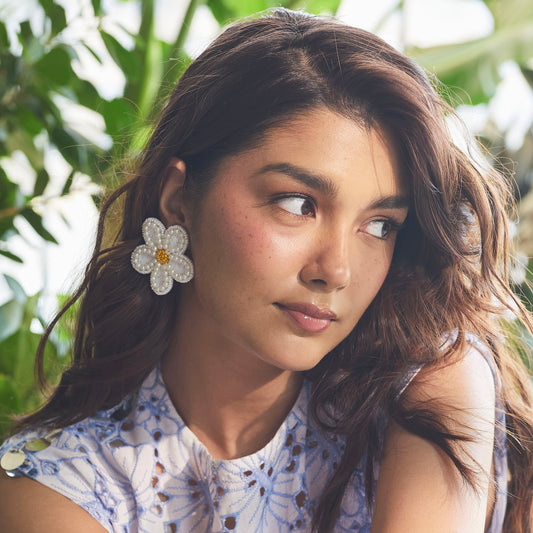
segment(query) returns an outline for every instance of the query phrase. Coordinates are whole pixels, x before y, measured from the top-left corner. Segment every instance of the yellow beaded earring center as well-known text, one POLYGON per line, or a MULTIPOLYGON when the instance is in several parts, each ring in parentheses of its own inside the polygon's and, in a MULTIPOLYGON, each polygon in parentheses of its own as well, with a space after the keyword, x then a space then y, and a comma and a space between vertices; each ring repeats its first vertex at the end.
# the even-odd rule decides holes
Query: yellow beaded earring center
POLYGON ((168 254, 165 249, 158 249, 156 255, 156 260, 161 264, 166 264, 168 263, 170 258, 168 254))

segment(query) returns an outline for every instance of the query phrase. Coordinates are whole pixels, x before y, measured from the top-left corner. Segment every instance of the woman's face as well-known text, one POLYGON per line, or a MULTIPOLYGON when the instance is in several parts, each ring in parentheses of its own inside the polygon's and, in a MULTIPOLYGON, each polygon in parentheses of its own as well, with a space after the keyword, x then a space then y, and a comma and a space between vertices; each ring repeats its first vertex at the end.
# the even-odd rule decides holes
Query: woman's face
POLYGON ((191 283, 183 287, 182 310, 195 316, 195 333, 219 348, 246 354, 281 369, 305 370, 313 367, 352 330, 379 290, 390 266, 397 231, 407 216, 407 192, 402 185, 392 142, 380 130, 366 130, 353 121, 325 109, 314 109, 285 125, 272 130, 257 148, 224 159, 199 206, 187 216, 195 275, 191 283))

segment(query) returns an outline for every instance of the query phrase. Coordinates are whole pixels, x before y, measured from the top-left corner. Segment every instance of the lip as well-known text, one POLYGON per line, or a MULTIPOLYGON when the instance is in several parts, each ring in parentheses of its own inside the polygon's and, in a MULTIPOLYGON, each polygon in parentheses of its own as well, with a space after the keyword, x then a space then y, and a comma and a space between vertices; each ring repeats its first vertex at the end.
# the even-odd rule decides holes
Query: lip
POLYGON ((276 303, 277 307, 281 309, 286 314, 300 327, 306 331, 315 333, 323 331, 329 327, 332 321, 336 320, 337 316, 334 312, 327 308, 320 309, 313 304, 300 302, 286 304, 276 303))

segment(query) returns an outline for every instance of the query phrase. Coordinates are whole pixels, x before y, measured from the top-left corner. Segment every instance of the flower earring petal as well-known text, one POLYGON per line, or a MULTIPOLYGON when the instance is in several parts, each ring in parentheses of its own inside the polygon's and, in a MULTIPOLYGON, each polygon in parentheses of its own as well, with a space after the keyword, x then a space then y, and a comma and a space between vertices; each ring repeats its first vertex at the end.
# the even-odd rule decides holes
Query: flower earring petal
POLYGON ((167 271, 164 265, 156 264, 150 275, 150 283, 151 287, 155 294, 160 295, 164 295, 168 293, 172 288, 173 284, 173 280, 167 271))
POLYGON ((146 244, 151 248, 156 250, 162 248, 162 244, 163 236, 165 232, 165 226, 161 221, 154 217, 150 217, 145 220, 142 225, 142 233, 146 244))
POLYGON ((193 279, 194 273, 193 263, 184 253, 188 245, 189 240, 186 230, 181 226, 175 225, 165 229, 164 225, 158 219, 151 217, 143 221, 142 231, 146 244, 137 246, 131 254, 131 264, 136 271, 142 274, 150 274, 150 284, 153 291, 159 295, 167 294, 172 288, 174 280, 180 283, 186 283, 193 279))
POLYGON ((188 236, 186 231, 183 227, 178 225, 175 225, 170 227, 165 231, 163 239, 163 246, 170 252, 179 254, 183 254, 187 248, 188 244, 188 236))
POLYGON ((131 262, 134 269, 138 272, 142 274, 149 274, 152 270, 155 265, 156 261, 153 250, 149 246, 145 245, 141 245, 136 247, 131 257, 131 262))
POLYGON ((194 276, 194 270, 192 262, 189 258, 183 255, 176 255, 170 259, 169 264, 169 272, 172 278, 176 281, 180 283, 186 283, 192 280, 194 276))

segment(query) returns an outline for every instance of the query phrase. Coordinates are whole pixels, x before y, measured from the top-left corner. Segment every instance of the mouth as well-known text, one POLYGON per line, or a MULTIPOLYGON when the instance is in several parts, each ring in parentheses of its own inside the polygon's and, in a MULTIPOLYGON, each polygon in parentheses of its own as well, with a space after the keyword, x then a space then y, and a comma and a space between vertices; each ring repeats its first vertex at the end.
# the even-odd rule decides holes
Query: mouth
POLYGON ((299 302, 284 304, 278 303, 274 304, 291 319, 295 323, 302 329, 309 332, 316 333, 323 331, 329 327, 332 321, 337 320, 337 315, 329 309, 325 308, 321 309, 312 304, 299 302))

